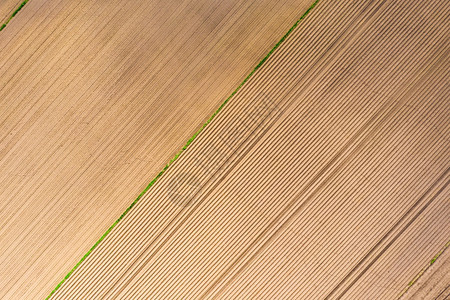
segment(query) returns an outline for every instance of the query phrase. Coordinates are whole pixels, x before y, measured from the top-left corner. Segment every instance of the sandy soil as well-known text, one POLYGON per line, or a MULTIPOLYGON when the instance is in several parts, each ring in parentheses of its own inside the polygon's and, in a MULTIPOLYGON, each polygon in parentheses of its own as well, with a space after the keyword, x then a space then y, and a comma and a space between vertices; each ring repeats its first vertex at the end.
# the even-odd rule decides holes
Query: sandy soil
POLYGON ((310 1, 301 0, 281 1, 89 1, 31 0, 0 35, 0 299, 38 299, 46 297, 158 173, 241 82, 310 5, 310 1))
POLYGON ((348 2, 321 1, 304 21, 152 188, 54 295, 54 299, 211 299, 396 299, 411 280, 447 242, 450 234, 450 179, 448 75, 449 70, 448 17, 450 6, 447 1, 425 1, 348 2))

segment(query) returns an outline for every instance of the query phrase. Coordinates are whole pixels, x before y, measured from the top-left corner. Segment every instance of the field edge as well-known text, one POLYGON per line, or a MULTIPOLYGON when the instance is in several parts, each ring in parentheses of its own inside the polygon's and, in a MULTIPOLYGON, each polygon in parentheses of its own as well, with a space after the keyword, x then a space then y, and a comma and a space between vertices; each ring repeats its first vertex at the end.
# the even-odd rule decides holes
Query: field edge
MULTIPOLYGON (((58 284, 47 297, 46 300, 50 299, 53 295, 80 265, 111 231, 153 185, 178 158, 184 151, 223 108, 228 102, 242 87, 284 41, 299 24, 310 12, 317 4, 321 0, 315 0, 287 32, 275 45, 242 82, 220 106, 213 114, 191 138, 187 142, 183 147, 166 165, 158 174, 147 186, 131 204, 109 228, 69 272, 58 284)), ((6 25, 29 0, 22 1, 21 7, 17 9, 13 15, 0 29, 0 32, 6 25)))
POLYGON ((0 26, 0 31, 2 31, 7 25, 17 14, 30 0, 24 0, 13 12, 11 16, 0 26))
POLYGON ((435 262, 447 249, 450 245, 450 241, 449 240, 430 261, 422 268, 406 286, 403 291, 399 294, 398 299, 402 298, 408 291, 425 273, 435 262))

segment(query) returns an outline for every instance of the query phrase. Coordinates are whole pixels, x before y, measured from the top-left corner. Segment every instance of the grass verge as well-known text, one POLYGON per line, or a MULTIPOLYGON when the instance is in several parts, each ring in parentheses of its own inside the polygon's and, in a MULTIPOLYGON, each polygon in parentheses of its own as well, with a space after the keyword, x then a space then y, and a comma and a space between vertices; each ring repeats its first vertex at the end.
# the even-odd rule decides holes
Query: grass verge
MULTIPOLYGON (((287 32, 268 53, 256 66, 237 88, 230 95, 196 133, 192 136, 178 153, 166 165, 152 181, 148 185, 122 214, 108 229, 100 238, 81 259, 46 298, 48 300, 52 296, 80 265, 111 231, 120 221, 133 207, 141 198, 163 174, 170 166, 184 151, 223 108, 228 102, 241 88, 250 78, 264 63, 273 53, 286 39, 298 25, 310 12, 317 4, 321 0, 315 0, 312 4, 287 32)), ((23 2, 26 3, 28 0, 23 2)))
POLYGON ((11 20, 11 19, 15 17, 18 12, 24 7, 29 0, 24 0, 19 6, 5 22, 0 27, 0 31, 2 31, 7 25, 11 20))
POLYGON ((409 282, 407 286, 400 294, 398 298, 399 299, 413 286, 428 269, 428 268, 432 266, 439 257, 450 245, 450 241, 448 241, 444 246, 430 261, 413 279, 409 282))

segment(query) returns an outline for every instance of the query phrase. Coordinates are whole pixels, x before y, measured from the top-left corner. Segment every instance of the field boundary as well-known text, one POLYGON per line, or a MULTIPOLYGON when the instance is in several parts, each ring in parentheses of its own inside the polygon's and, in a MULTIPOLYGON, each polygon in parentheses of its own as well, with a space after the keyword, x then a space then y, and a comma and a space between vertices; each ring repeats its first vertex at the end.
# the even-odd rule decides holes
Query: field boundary
POLYGON ((19 6, 12 14, 0 27, 0 31, 2 31, 7 25, 17 14, 29 1, 30 0, 24 0, 19 6))
MULTIPOLYGON (((315 0, 287 32, 275 45, 242 82, 220 106, 213 114, 191 138, 187 142, 183 147, 166 165, 158 174, 147 186, 131 204, 121 215, 108 229, 80 260, 58 284, 52 292, 47 296, 46 300, 50 299, 52 296, 71 275, 90 254, 102 241, 121 220, 153 185, 187 148, 194 140, 213 119, 223 108, 228 102, 242 87, 273 53, 286 39, 299 24, 310 12, 317 4, 321 0, 315 0)), ((5 26, 9 21, 29 0, 25 0, 21 5, 21 6, 10 19, 3 25, 5 26)), ((0 31, 4 28, 3 26, 0 31)))
POLYGON ((426 266, 422 268, 417 275, 415 275, 413 279, 409 282, 404 290, 399 294, 398 299, 402 298, 403 295, 420 279, 424 274, 435 262, 447 249, 450 245, 450 241, 448 241, 444 246, 429 262, 426 266))

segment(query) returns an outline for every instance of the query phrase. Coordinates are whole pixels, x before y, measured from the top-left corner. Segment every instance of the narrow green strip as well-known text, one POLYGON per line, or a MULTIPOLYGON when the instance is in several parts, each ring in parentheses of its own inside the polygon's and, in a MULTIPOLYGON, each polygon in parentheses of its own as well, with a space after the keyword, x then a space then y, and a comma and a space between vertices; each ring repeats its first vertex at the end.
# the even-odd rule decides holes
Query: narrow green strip
POLYGON ((25 5, 29 0, 24 0, 20 5, 12 14, 6 21, 5 23, 0 26, 0 31, 2 31, 7 25, 11 20, 25 5))
POLYGON ((400 298, 417 282, 423 275, 428 269, 431 265, 432 266, 435 262, 450 245, 450 241, 448 241, 445 245, 430 261, 413 279, 409 282, 407 286, 400 294, 398 298, 400 298))
POLYGON ((272 54, 291 33, 316 5, 320 0, 315 0, 311 6, 306 11, 289 30, 270 51, 256 66, 251 72, 243 81, 221 105, 214 113, 193 136, 189 139, 185 145, 169 162, 162 170, 139 195, 136 199, 122 214, 109 228, 75 266, 54 289, 46 299, 46 300, 50 298, 71 275, 78 267, 100 243, 119 222, 132 208, 150 188, 163 174, 170 166, 194 140, 213 119, 223 108, 227 103, 241 88, 272 54))

